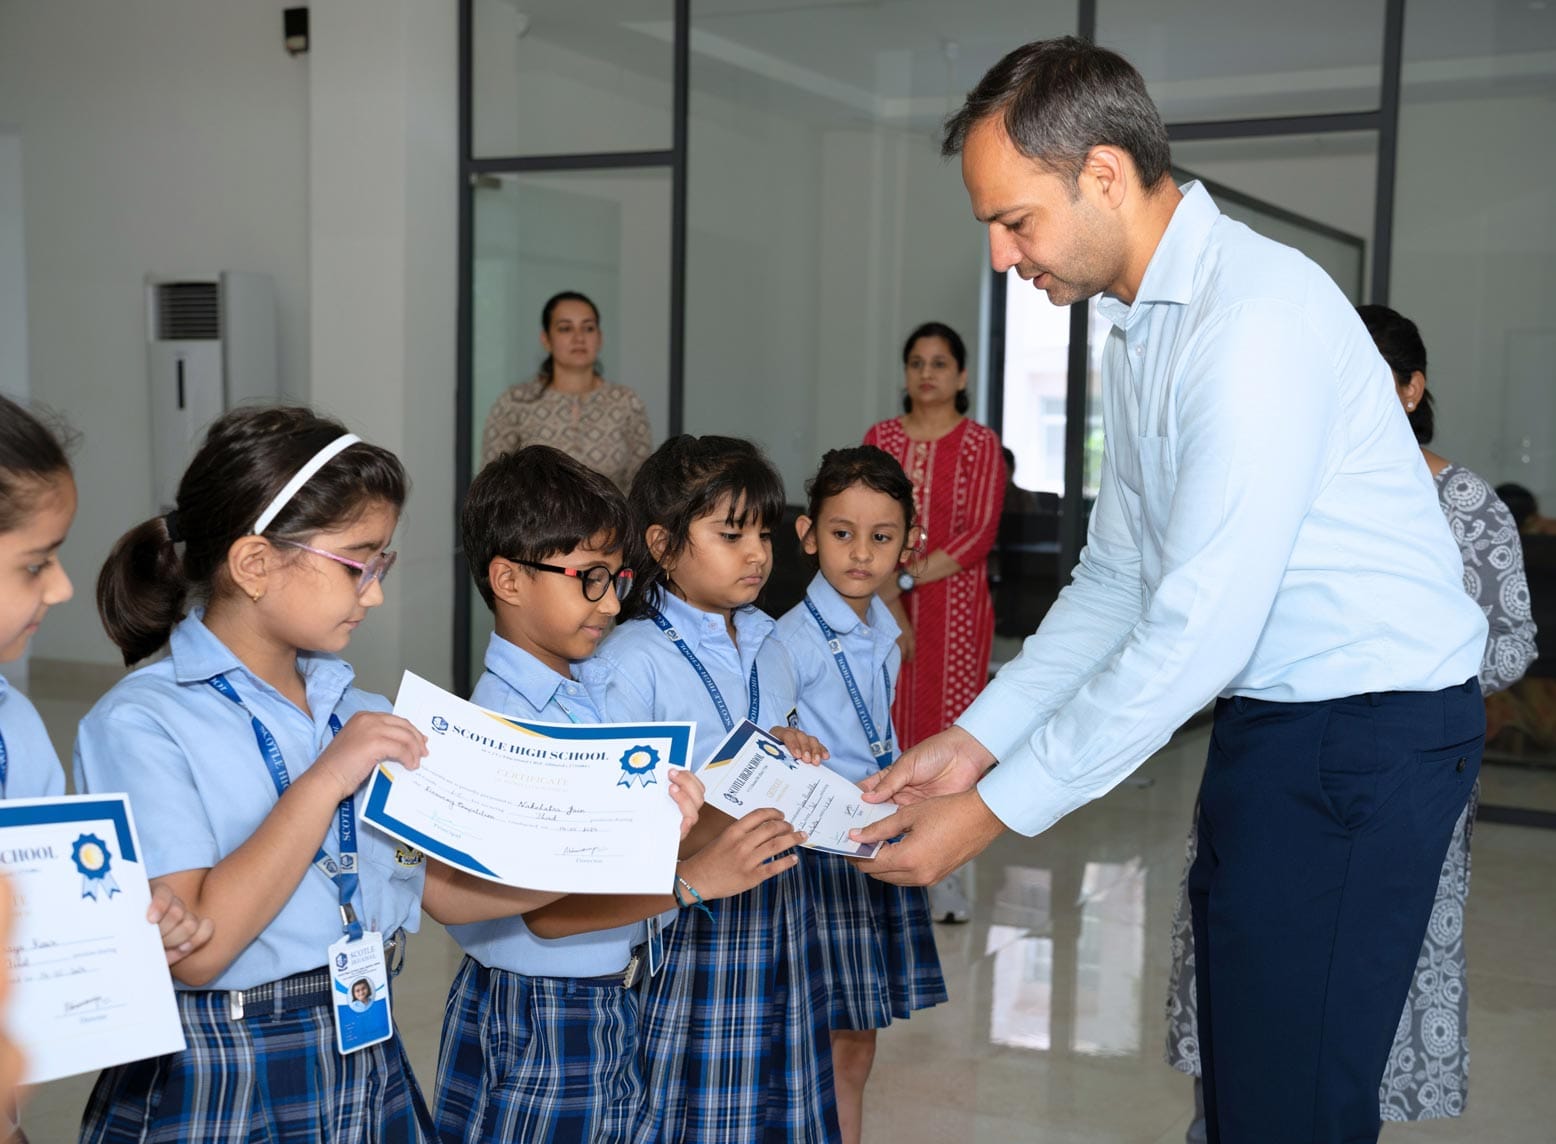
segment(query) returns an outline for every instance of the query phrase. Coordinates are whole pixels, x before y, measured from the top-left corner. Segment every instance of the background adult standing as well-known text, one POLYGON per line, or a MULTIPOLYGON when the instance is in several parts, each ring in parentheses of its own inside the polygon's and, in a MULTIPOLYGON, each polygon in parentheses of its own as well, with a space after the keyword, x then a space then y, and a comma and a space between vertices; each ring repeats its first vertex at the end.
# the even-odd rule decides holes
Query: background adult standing
POLYGON ((535 378, 509 388, 492 405, 483 434, 481 466, 499 455, 529 444, 550 444, 604 475, 625 492, 638 468, 651 452, 652 440, 646 410, 633 389, 606 381, 600 372, 599 356, 603 340, 598 309, 586 295, 567 290, 548 299, 541 313, 541 343, 547 354, 535 378))
MULTIPOLYGON (((1006 485, 1006 470, 999 439, 992 431, 968 418, 966 348, 958 332, 941 322, 925 322, 910 333, 902 349, 904 377, 903 415, 873 425, 864 436, 864 444, 878 446, 897 459, 913 483, 921 529, 920 554, 897 580, 879 592, 900 626, 903 662, 893 707, 893 721, 903 750, 949 727, 986 685, 995 627, 986 563, 998 533, 1006 485)), ((936 919, 967 921, 970 906, 958 871, 931 889, 931 913, 936 919)))
POLYGON ((1321 267, 1223 216, 1201 184, 1173 185, 1168 134, 1138 72, 1117 54, 1069 36, 1025 45, 995 64, 948 123, 943 151, 959 155, 974 215, 987 225, 994 271, 1016 270, 1058 306, 1102 294, 1097 310, 1111 325, 1103 355, 1104 465, 1085 550, 1068 584, 1022 652, 951 727, 872 776, 870 798, 898 801, 898 812, 853 835, 863 842, 903 837, 861 867, 889 881, 924 884, 978 853, 1008 828, 1033 835, 1118 784, 1205 703, 1220 696, 1201 797, 1199 852, 1190 877, 1209 1140, 1216 1144, 1361 1144, 1379 1133, 1377 1089, 1425 930, 1449 836, 1479 771, 1486 717, 1474 678, 1488 632, 1484 616, 1462 589, 1462 564, 1384 365, 1354 310, 1321 267))
MULTIPOLYGON (((1487 697, 1513 685, 1536 659, 1536 635, 1518 532, 1512 514, 1482 477, 1426 448, 1435 436, 1434 404, 1427 388, 1427 352, 1416 323, 1386 306, 1364 305, 1357 310, 1392 374, 1393 383, 1435 485, 1440 505, 1461 553, 1465 592, 1478 603, 1488 619, 1489 632, 1478 675, 1480 690, 1487 697)), ((1456 824, 1443 862, 1429 925, 1379 1090, 1380 1113, 1385 1121, 1411 1121, 1455 1117, 1464 1113, 1468 1084, 1468 981, 1463 927, 1470 882, 1471 841, 1479 795, 1478 781, 1456 824)), ((1167 1062, 1179 1072, 1200 1076, 1192 932, 1185 884, 1174 919, 1167 1015, 1167 1062)), ((1185 1137, 1190 1144, 1206 1140, 1200 1086, 1196 1082, 1196 1118, 1185 1137)), ((1188 836, 1188 864, 1192 865, 1197 849, 1197 823, 1188 836)))

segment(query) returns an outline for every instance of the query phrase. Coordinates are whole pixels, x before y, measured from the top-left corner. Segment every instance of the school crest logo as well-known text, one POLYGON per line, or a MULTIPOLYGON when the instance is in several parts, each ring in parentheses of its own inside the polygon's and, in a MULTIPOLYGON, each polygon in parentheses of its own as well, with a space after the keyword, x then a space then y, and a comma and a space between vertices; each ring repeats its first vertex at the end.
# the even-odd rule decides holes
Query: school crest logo
POLYGON ((409 868, 420 866, 424 860, 424 854, 420 850, 402 844, 397 846, 395 852, 395 860, 399 866, 409 868))
POLYGON ((441 734, 445 733, 448 729, 449 725, 448 721, 442 716, 434 716, 431 721, 431 726, 434 732, 441 734))

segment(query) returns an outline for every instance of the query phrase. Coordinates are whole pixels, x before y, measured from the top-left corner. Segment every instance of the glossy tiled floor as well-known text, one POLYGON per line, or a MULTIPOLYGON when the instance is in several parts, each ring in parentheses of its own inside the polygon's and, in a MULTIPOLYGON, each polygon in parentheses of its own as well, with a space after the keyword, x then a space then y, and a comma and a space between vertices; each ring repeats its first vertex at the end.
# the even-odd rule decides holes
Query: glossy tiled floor
MULTIPOLYGON (((884 1032, 867 1101, 866 1140, 894 1142, 1152 1144, 1181 1141, 1192 1109, 1190 1083, 1160 1063, 1169 929, 1181 870, 1184 835, 1203 757, 1206 731, 1184 733, 1139 772, 1139 780, 1074 814, 1039 839, 1005 838, 975 863, 972 924, 938 928, 951 1002, 884 1032)), ((1386 1129, 1385 1140, 1526 1144, 1556 1139, 1556 1092, 1549 1067, 1556 1045, 1556 831, 1482 824, 1474 839, 1474 886, 1468 916, 1473 1060, 1469 1110, 1462 1120, 1386 1129)), ((397 1015, 418 1075, 431 1083, 445 992, 458 962, 457 948, 430 922, 413 943, 397 995, 397 1015)), ((36 1144, 71 1140, 91 1078, 74 1078, 35 1091, 25 1114, 26 1127, 36 1144)), ((1485 800, 1532 806, 1556 806, 1556 774, 1492 769, 1485 776, 1485 800)), ((47 700, 39 705, 64 749, 80 703, 47 700)))

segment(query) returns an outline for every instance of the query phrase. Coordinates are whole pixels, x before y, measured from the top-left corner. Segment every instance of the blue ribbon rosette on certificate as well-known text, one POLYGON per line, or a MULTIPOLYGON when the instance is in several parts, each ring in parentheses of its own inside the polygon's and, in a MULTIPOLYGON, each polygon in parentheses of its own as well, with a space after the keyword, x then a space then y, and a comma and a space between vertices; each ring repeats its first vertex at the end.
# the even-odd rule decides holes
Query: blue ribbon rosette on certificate
POLYGON ((79 836, 72 846, 72 859, 77 870, 82 876, 81 897, 99 901, 102 897, 111 897, 120 890, 110 872, 112 861, 110 852, 105 842, 95 834, 87 833, 79 836))
POLYGON ((654 771, 660 760, 659 752, 651 745, 635 745, 627 750, 620 759, 621 774, 616 785, 630 787, 635 779, 643 786, 657 783, 654 771))

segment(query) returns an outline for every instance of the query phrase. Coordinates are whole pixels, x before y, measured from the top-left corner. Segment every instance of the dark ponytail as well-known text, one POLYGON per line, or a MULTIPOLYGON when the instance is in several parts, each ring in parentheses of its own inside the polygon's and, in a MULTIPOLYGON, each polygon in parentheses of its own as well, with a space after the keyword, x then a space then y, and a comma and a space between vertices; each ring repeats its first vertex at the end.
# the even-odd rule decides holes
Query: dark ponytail
MULTIPOLYGON (((340 423, 301 407, 256 407, 234 410, 216 421, 182 477, 173 512, 140 524, 118 539, 97 580, 97 608, 108 636, 120 649, 127 667, 161 650, 193 597, 210 601, 225 587, 227 555, 233 543, 250 533, 260 514, 279 491, 316 453, 347 431, 340 423)), ((294 538, 347 525, 378 502, 402 508, 409 485, 399 460, 388 450, 358 441, 343 450, 313 475, 265 530, 265 536, 294 538)))
MULTIPOLYGON (((901 354, 902 364, 906 368, 916 341, 925 338, 938 338, 946 342, 957 364, 958 372, 965 372, 967 354, 965 344, 960 336, 954 329, 943 323, 931 321, 921 324, 910 333, 903 345, 901 354)), ((965 414, 971 406, 968 396, 964 388, 958 391, 954 399, 954 408, 958 413, 965 414)), ((912 412, 912 399, 910 394, 904 390, 902 401, 903 412, 912 412)))
POLYGON ((13 401, 0 394, 0 533, 8 532, 21 526, 32 511, 39 497, 58 477, 69 474, 70 468, 64 445, 58 435, 35 416, 13 401))
MULTIPOLYGON (((598 306, 588 297, 577 291, 562 291, 549 298, 543 307, 541 318, 541 331, 549 336, 552 317, 557 306, 564 301, 575 301, 587 305, 593 313, 598 328, 600 321, 598 306)), ((548 354, 539 368, 538 375, 543 390, 552 383, 554 372, 554 362, 552 354, 548 354)), ((598 362, 594 371, 599 375, 598 362)))
MULTIPOLYGON (((1417 324, 1391 308, 1382 305, 1368 304, 1356 308, 1383 359, 1388 364, 1398 386, 1408 386, 1414 373, 1420 371, 1425 377, 1427 369, 1427 352, 1417 324)), ((1423 388, 1421 400, 1407 414, 1413 432, 1419 445, 1429 445, 1435 434, 1435 403, 1429 389, 1423 388)))

